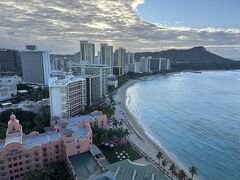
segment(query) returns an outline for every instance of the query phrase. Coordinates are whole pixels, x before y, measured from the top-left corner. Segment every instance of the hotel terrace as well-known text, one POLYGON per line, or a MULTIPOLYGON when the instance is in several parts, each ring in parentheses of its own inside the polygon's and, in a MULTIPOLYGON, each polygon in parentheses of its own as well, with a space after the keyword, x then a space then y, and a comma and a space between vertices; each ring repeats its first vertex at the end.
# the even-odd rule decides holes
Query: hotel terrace
POLYGON ((96 163, 99 159, 104 160, 104 157, 94 144, 92 146, 92 134, 91 125, 97 125, 100 127, 107 127, 107 116, 98 111, 91 113, 92 114, 66 119, 61 119, 57 117, 53 117, 51 121, 51 129, 48 133, 40 134, 37 132, 33 132, 28 135, 23 134, 20 122, 16 118, 16 116, 12 114, 9 121, 5 139, 0 141, 0 180, 17 179, 23 179, 25 174, 29 171, 42 168, 45 165, 59 160, 65 161, 74 179, 77 179, 77 175, 74 170, 74 165, 76 162, 71 162, 71 160, 75 160, 83 154, 91 157, 96 163))

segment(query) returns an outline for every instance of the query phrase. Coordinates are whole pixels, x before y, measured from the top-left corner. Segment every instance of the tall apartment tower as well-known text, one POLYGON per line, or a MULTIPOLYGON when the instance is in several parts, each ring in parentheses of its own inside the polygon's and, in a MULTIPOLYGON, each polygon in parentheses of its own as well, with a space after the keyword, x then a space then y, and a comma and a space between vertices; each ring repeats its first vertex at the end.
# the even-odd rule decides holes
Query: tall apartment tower
POLYGON ((85 62, 87 62, 89 64, 94 64, 95 58, 95 44, 90 43, 87 41, 80 41, 80 61, 85 62))
POLYGON ((110 70, 112 75, 113 63, 113 57, 114 59, 113 52, 113 46, 108 46, 108 44, 100 44, 100 64, 106 65, 110 66, 110 70))
POLYGON ((86 95, 87 99, 86 101, 88 106, 91 106, 97 103, 101 100, 102 97, 100 93, 101 91, 101 80, 100 75, 87 75, 86 78, 86 95))
POLYGON ((127 52, 126 55, 125 64, 131 64, 135 63, 135 58, 134 53, 131 52, 127 52))
POLYGON ((29 83, 36 84, 48 85, 49 81, 50 71, 50 55, 49 51, 44 51, 33 49, 35 50, 28 50, 30 49, 23 51, 20 52, 22 68, 23 76, 23 82, 29 83))
POLYGON ((82 78, 71 76, 67 77, 63 78, 65 79, 60 79, 55 77, 50 79, 49 89, 50 107, 51 117, 56 116, 60 117, 65 118, 71 117, 76 115, 86 107, 86 78, 82 78))
POLYGON ((113 70, 113 74, 118 75, 122 75, 123 73, 123 68, 126 63, 125 61, 126 55, 126 49, 119 47, 121 48, 116 49, 114 53, 114 59, 113 70))

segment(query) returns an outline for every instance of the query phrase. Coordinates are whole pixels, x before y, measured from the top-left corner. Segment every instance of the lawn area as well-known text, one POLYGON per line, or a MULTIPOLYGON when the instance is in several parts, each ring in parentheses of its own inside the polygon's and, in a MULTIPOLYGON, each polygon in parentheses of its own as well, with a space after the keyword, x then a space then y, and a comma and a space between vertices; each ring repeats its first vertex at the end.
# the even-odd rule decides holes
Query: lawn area
POLYGON ((133 161, 141 158, 141 155, 136 152, 131 146, 130 144, 127 145, 122 145, 117 147, 111 148, 104 148, 103 150, 103 154, 104 154, 106 158, 111 164, 116 162, 120 160, 120 159, 116 157, 121 153, 126 156, 126 160, 127 158, 126 154, 128 154, 129 158, 127 159, 131 159, 129 160, 133 161), (125 151, 125 153, 122 152, 125 151), (115 153, 117 152, 118 154, 115 153))

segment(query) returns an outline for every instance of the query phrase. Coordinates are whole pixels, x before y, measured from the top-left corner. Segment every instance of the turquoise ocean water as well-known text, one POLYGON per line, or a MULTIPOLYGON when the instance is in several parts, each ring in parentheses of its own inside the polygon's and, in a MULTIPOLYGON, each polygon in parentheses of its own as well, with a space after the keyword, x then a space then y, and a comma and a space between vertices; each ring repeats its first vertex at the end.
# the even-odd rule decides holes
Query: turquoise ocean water
POLYGON ((191 73, 191 72, 175 74, 152 78, 152 81, 144 81, 136 84, 128 88, 127 93, 127 106, 148 134, 169 153, 169 155, 187 169, 194 164, 198 169, 198 179, 215 180, 240 180, 240 71, 205 71, 201 73, 191 73))

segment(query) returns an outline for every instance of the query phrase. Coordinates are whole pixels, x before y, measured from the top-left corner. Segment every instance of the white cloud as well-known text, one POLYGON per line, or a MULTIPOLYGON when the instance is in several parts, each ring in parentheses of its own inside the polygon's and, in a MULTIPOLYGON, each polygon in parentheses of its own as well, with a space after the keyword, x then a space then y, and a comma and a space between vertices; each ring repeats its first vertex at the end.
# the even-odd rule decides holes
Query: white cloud
POLYGON ((179 27, 182 22, 173 22, 174 27, 171 27, 171 23, 159 23, 155 24, 145 21, 136 15, 138 5, 145 2, 142 0, 89 0, 73 0, 69 1, 59 0, 10 0, 6 1, 0 1, 0 35, 1 39, 0 43, 0 47, 17 48, 23 48, 26 43, 38 44, 42 48, 46 48, 58 53, 66 53, 79 51, 79 39, 88 39, 97 43, 104 42, 108 42, 116 47, 121 46, 125 47, 133 51, 144 51, 150 50, 154 51, 171 48, 176 48, 191 47, 197 45, 202 45, 213 48, 235 47, 239 47, 240 41, 240 29, 228 29, 214 28, 196 29, 188 27, 179 27))

